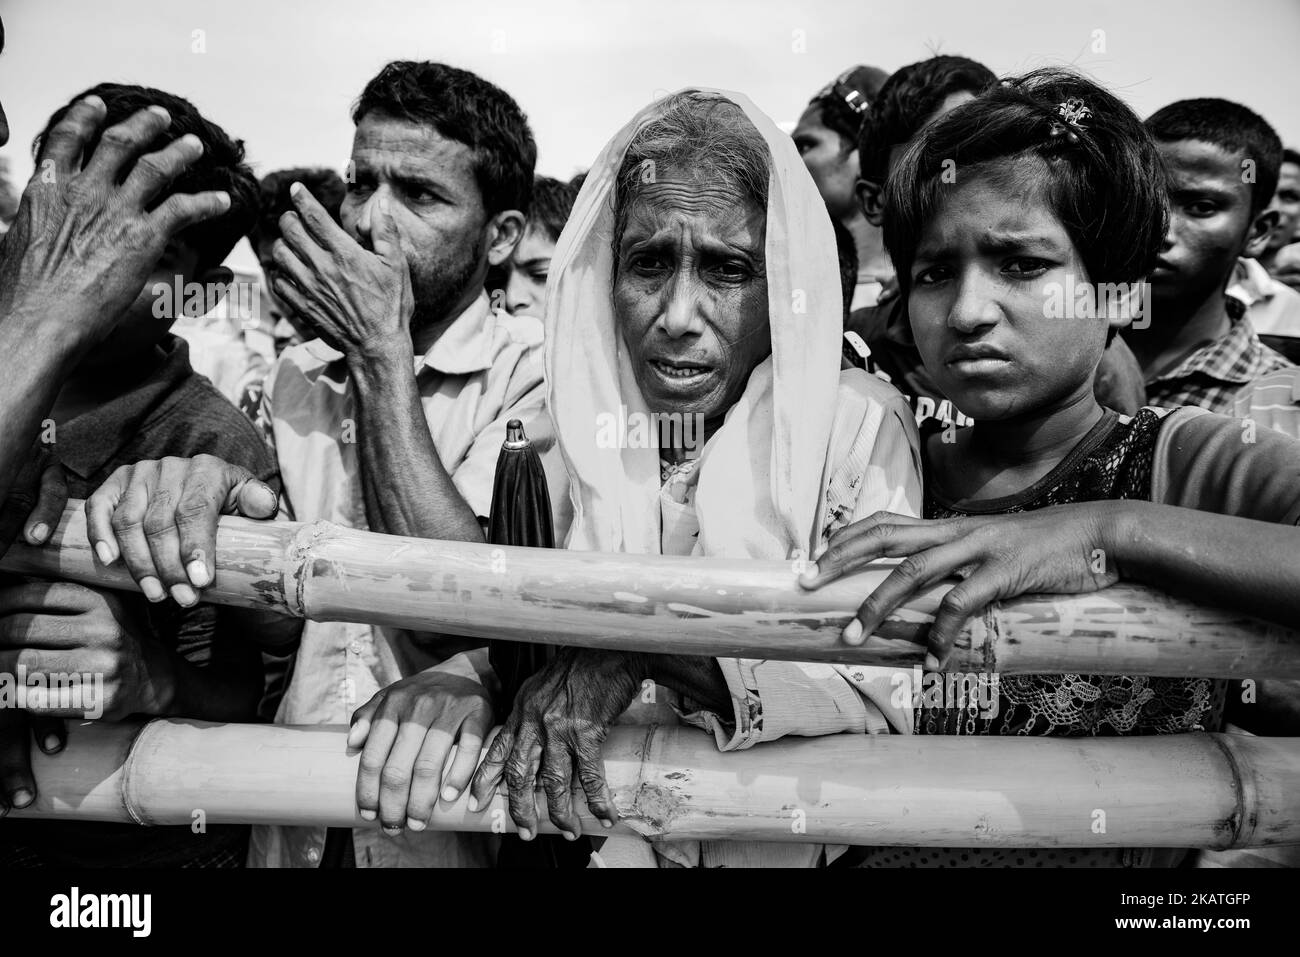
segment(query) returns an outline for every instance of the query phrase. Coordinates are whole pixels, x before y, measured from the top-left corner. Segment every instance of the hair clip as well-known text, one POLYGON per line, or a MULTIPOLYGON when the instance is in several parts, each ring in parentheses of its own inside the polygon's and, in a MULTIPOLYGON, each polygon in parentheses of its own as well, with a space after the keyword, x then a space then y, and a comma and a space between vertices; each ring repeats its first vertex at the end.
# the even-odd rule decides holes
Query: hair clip
POLYGON ((1052 123, 1049 133, 1054 137, 1066 135, 1073 144, 1078 142, 1077 134, 1086 132, 1082 122, 1092 115, 1092 111, 1078 97, 1071 97, 1057 106, 1057 113, 1061 119, 1052 123))
POLYGON ((847 81, 854 71, 850 68, 825 86, 813 97, 812 102, 828 99, 832 99, 842 103, 854 114, 860 115, 866 112, 870 107, 870 102, 864 94, 850 85, 847 81))

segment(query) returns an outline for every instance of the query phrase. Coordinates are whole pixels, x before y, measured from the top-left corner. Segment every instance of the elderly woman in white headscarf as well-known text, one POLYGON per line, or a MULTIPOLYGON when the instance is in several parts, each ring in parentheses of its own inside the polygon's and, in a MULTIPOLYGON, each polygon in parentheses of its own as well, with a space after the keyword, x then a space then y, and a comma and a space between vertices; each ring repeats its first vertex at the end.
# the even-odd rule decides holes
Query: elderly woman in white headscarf
MULTIPOLYGON (((840 371, 842 305, 833 230, 825 207, 792 142, 742 96, 687 90, 650 105, 613 139, 590 172, 555 252, 546 321, 546 370, 550 408, 570 482, 574 519, 567 545, 573 549, 799 561, 818 554, 834 530, 881 510, 918 515, 920 484, 914 421, 895 389, 859 370, 840 371), (658 412, 658 442, 611 441, 609 422, 646 423, 658 412)), ((537 833, 534 787, 540 777, 552 822, 570 837, 581 832, 571 790, 580 783, 592 813, 608 826, 618 817, 602 775, 599 749, 608 727, 639 697, 645 678, 681 696, 674 706, 684 720, 710 730, 725 751, 787 736, 910 729, 910 712, 893 714, 886 673, 824 665, 566 649, 528 682, 473 782, 474 798, 483 803, 503 778, 509 791, 511 814, 525 839, 537 833)), ((780 845, 707 845, 668 849, 678 863, 814 863, 821 849, 780 845)))

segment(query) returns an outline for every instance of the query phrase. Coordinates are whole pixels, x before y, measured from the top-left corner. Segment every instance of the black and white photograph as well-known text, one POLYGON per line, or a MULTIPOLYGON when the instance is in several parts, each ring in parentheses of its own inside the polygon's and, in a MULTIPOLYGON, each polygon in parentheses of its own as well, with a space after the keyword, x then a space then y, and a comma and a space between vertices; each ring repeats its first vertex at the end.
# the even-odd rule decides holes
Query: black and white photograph
POLYGON ((385 943, 433 918, 535 947, 660 937, 634 911, 683 926, 815 907, 865 920, 876 946, 948 926, 931 908, 1005 922, 999 942, 1207 939, 1224 948, 1290 925, 1287 874, 1300 855, 1300 0, 0 0, 0 886, 13 939, 213 945, 385 943), (545 878, 538 870, 854 870, 801 890, 790 875, 545 878), (484 877, 398 873, 410 868, 509 871, 484 877), (528 920, 513 899, 535 900, 550 916, 528 920), (302 877, 291 869, 394 872, 302 877), (586 910, 614 923, 591 939, 586 910))

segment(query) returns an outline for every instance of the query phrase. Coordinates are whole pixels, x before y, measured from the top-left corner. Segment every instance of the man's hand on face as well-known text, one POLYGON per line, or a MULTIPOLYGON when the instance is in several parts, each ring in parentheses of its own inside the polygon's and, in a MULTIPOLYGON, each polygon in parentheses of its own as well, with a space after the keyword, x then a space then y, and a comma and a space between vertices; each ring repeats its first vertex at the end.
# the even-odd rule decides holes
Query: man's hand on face
POLYGON ((561 649, 554 660, 524 683, 513 710, 493 742, 471 784, 471 810, 486 808, 503 778, 507 787, 510 813, 522 839, 530 840, 538 834, 535 790, 539 776, 547 798, 547 812, 553 824, 571 841, 581 835, 581 825, 573 803, 573 788, 582 787, 590 810, 608 829, 618 822, 618 813, 605 780, 601 748, 609 727, 634 699, 639 686, 628 665, 627 657, 617 652, 581 649, 561 649))
POLYGON ((219 191, 165 196, 172 180, 203 154, 202 142, 188 134, 153 152, 145 152, 167 129, 171 120, 163 107, 150 107, 105 130, 82 168, 82 154, 104 121, 106 106, 100 98, 92 95, 74 104, 45 140, 34 175, 24 191, 16 219, 0 248, 0 318, 20 313, 42 321, 56 320, 82 344, 99 340, 136 297, 159 260, 169 240, 189 226, 224 213, 230 206, 229 194, 219 191))
POLYGON ((280 220, 282 238, 274 244, 272 254, 277 268, 273 281, 274 292, 309 324, 322 340, 345 355, 348 361, 366 361, 378 357, 410 354, 409 324, 415 307, 410 276, 386 194, 376 198, 371 232, 374 252, 366 250, 336 224, 302 184, 294 184, 290 191, 297 211, 285 213, 280 220))
POLYGON ((241 467, 206 454, 190 458, 171 457, 120 467, 85 502, 88 537, 101 563, 108 565, 120 558, 149 601, 162 601, 169 593, 184 608, 198 603, 197 591, 211 584, 215 574, 216 534, 219 516, 235 514, 248 518, 271 519, 277 514, 278 498, 274 490, 241 467))
POLYGON ((17 674, 20 665, 30 688, 33 676, 80 676, 80 694, 71 699, 52 692, 44 701, 27 696, 26 711, 40 717, 121 719, 133 714, 165 714, 173 697, 175 675, 172 655, 146 635, 145 625, 129 612, 119 596, 72 583, 34 582, 0 588, 0 673, 17 674))

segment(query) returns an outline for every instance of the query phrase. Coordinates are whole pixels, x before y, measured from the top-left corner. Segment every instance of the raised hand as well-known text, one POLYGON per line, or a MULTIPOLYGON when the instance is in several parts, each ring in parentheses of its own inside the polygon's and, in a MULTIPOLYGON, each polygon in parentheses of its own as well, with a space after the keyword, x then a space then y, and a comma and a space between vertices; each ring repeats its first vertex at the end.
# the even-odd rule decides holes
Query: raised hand
POLYGON ((107 113, 101 98, 91 95, 73 105, 45 139, 35 173, 23 193, 17 216, 0 249, 0 321, 22 312, 44 321, 59 320, 71 335, 88 342, 100 338, 137 295, 171 239, 187 227, 225 212, 230 207, 230 196, 220 191, 164 196, 171 181, 202 154, 201 140, 189 134, 154 150, 171 122, 165 108, 152 106, 103 131, 91 155, 82 162, 107 113))
POLYGON ((274 290, 322 340, 352 361, 395 351, 409 361, 410 344, 409 323, 415 307, 409 271, 386 195, 377 199, 372 230, 373 252, 365 249, 340 228, 301 184, 295 184, 290 190, 297 212, 287 212, 279 219, 283 237, 272 246, 276 272, 273 282, 274 290))

